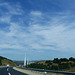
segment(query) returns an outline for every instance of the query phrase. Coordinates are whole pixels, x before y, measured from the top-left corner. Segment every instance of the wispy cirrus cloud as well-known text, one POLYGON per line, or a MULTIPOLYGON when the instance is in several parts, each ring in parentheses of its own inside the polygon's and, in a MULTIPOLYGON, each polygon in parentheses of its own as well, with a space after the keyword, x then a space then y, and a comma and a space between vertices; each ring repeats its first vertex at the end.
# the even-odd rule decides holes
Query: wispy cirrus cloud
POLYGON ((40 53, 47 51, 53 51, 66 52, 71 51, 75 52, 74 47, 75 49, 75 42, 74 44, 75 36, 75 24, 74 20, 75 15, 71 12, 65 11, 67 12, 53 12, 55 13, 47 12, 43 12, 39 10, 32 10, 28 12, 23 10, 21 7, 21 5, 19 4, 14 5, 13 3, 12 5, 9 3, 0 3, 1 8, 0 9, 0 15, 1 13, 0 21, 0 50, 2 53, 6 51, 7 52, 6 48, 7 49, 10 49, 10 52, 8 51, 9 54, 11 51, 14 55, 14 53, 16 49, 16 53, 19 49, 19 53, 23 53, 23 55, 25 51, 27 52, 31 51, 32 53, 33 51, 37 53, 38 52, 42 52, 40 53), (2 51, 3 49, 3 52, 2 51))

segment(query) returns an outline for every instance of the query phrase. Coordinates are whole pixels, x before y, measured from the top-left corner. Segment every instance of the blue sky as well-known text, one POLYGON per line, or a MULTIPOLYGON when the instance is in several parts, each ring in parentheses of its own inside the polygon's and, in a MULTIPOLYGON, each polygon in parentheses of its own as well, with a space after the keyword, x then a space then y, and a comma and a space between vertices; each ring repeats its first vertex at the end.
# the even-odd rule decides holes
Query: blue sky
POLYGON ((0 55, 8 58, 14 60, 23 60, 25 55, 26 54, 29 60, 49 60, 49 59, 65 57, 67 58, 71 57, 75 57, 75 0, 0 0, 0 55))

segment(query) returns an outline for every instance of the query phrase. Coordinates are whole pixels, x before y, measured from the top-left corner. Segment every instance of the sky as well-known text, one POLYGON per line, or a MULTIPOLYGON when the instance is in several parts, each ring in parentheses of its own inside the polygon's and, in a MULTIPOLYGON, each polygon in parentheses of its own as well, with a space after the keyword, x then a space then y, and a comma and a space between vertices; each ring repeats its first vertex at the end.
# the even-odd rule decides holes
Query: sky
POLYGON ((23 60, 26 54, 28 60, 50 60, 56 58, 65 58, 74 57, 75 59, 75 0, 0 0, 0 56, 3 56, 13 60, 23 60))

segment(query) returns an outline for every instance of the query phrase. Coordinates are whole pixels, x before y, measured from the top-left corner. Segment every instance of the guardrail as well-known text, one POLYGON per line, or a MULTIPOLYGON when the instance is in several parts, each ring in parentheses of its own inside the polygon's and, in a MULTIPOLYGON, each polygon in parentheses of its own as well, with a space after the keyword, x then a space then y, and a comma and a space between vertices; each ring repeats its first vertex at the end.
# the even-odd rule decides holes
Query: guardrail
POLYGON ((59 74, 70 75, 75 75, 75 72, 70 72, 58 71, 50 70, 38 69, 27 69, 29 70, 42 72, 55 73, 57 73, 57 75, 59 74))

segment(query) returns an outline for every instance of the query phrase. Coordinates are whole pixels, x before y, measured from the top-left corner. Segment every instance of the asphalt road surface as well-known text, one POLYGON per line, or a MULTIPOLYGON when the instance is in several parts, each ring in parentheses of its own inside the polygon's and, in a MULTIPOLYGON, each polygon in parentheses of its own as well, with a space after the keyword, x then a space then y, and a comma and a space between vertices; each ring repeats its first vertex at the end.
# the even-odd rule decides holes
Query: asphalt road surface
POLYGON ((22 73, 13 69, 13 67, 0 67, 0 75, 28 75, 23 73, 22 73))

